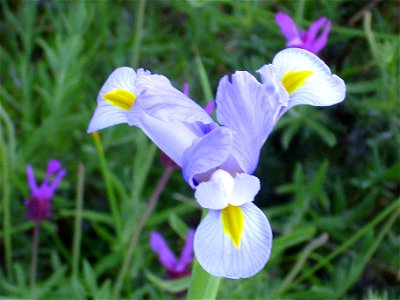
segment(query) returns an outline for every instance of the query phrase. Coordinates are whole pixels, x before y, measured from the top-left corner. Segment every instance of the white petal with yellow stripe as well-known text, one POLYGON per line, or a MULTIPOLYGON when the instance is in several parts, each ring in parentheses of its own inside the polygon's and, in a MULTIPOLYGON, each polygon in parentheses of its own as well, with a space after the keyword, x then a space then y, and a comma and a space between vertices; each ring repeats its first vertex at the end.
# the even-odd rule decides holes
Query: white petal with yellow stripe
POLYGON ((209 273, 214 276, 235 279, 251 277, 263 269, 269 258, 272 245, 272 233, 270 225, 264 213, 252 203, 247 203, 241 206, 227 206, 231 209, 237 210, 236 214, 231 212, 225 214, 232 214, 223 218, 224 210, 210 210, 197 229, 195 234, 194 243, 194 249, 196 257, 200 265, 209 273), (240 239, 239 244, 233 241, 232 236, 239 234, 241 229, 240 239), (226 220, 231 217, 230 221, 226 220), (242 226, 239 222, 243 222, 242 226), (229 230, 232 234, 228 234, 229 230))
POLYGON ((138 91, 135 85, 135 82, 138 76, 151 74, 150 72, 142 69, 137 70, 137 72, 131 68, 127 67, 120 67, 113 71, 108 78, 101 89, 97 97, 97 106, 88 128, 89 133, 121 123, 128 123, 128 112, 134 104, 138 91))
POLYGON ((194 240, 194 248, 195 254, 201 266, 212 275, 234 279, 251 277, 261 270, 269 259, 272 243, 272 232, 268 220, 261 210, 251 203, 261 187, 259 181, 255 176, 244 174, 237 174, 234 178, 226 171, 219 169, 213 174, 208 182, 200 183, 196 190, 195 195, 198 202, 202 207, 210 209, 208 213, 197 229, 194 240))
POLYGON ((279 52, 273 59, 272 65, 265 65, 258 70, 261 76, 263 83, 269 75, 273 72, 278 74, 282 81, 283 85, 290 97, 287 109, 294 106, 302 104, 307 104, 315 106, 328 106, 336 104, 344 100, 345 98, 346 89, 344 81, 336 75, 332 74, 330 69, 322 60, 312 53, 303 49, 295 48, 289 48, 279 52))

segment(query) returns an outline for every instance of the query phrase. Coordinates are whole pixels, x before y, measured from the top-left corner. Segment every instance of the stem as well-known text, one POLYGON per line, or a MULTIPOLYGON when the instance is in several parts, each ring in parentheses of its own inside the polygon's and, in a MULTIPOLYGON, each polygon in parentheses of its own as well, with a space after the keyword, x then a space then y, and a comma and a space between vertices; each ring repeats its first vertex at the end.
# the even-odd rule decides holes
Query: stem
POLYGON ((113 219, 115 225, 115 229, 117 234, 118 241, 122 241, 122 236, 121 232, 122 230, 122 226, 120 216, 119 209, 114 191, 111 180, 111 178, 104 152, 104 149, 98 132, 94 132, 92 135, 94 139, 97 152, 99 157, 102 174, 104 178, 106 185, 106 190, 108 199, 110 206, 113 219))
POLYGON ((75 277, 77 276, 78 266, 79 266, 80 250, 81 239, 82 227, 82 216, 83 200, 84 182, 84 178, 85 170, 83 165, 79 162, 78 169, 78 178, 77 193, 76 204, 75 219, 74 232, 73 243, 72 266, 72 276, 75 277))
POLYGON ((36 280, 37 263, 38 257, 38 251, 39 231, 39 222, 35 222, 34 229, 33 227, 32 247, 32 251, 30 277, 32 291, 35 288, 36 280))
POLYGON ((216 299, 217 294, 220 284, 222 278, 213 276, 206 272, 200 265, 195 258, 193 265, 193 269, 191 281, 187 297, 187 299, 216 299))
POLYGON ((164 172, 159 180, 157 185, 140 220, 132 233, 127 251, 120 271, 117 278, 113 293, 113 298, 118 298, 122 287, 123 281, 129 268, 140 234, 149 216, 153 210, 160 196, 174 169, 173 167, 167 166, 164 170, 164 172))
POLYGON ((142 39, 143 25, 144 21, 145 7, 146 1, 144 0, 139 0, 138 3, 137 7, 137 11, 135 27, 135 32, 134 37, 135 39, 133 47, 132 60, 132 66, 135 68, 139 67, 138 66, 139 58, 140 54, 140 50, 142 39))

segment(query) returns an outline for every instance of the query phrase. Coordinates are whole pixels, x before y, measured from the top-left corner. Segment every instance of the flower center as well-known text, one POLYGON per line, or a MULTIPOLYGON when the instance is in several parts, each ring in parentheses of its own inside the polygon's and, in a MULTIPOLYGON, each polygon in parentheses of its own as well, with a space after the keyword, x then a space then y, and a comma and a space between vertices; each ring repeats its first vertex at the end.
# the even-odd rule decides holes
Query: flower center
POLYGON ((290 71, 286 73, 285 73, 283 77, 282 78, 282 82, 285 88, 290 95, 294 92, 304 84, 309 76, 313 74, 313 72, 311 71, 290 71))
POLYGON ((241 239, 244 229, 244 218, 242 210, 239 206, 235 206, 228 204, 228 206, 222 210, 222 219, 223 229, 225 233, 230 237, 236 248, 239 248, 241 239))
POLYGON ((133 105, 136 98, 136 97, 133 93, 128 90, 119 89, 115 89, 114 91, 106 93, 103 96, 104 99, 112 105, 127 111, 130 110, 133 105))

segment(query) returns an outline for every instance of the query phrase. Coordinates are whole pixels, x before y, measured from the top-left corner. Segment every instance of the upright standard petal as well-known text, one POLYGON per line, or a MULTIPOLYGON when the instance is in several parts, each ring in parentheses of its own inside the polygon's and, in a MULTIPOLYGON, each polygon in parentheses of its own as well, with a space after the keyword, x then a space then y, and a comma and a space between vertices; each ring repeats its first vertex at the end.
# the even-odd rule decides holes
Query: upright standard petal
POLYGON ((189 184, 193 188, 199 183, 203 181, 207 181, 216 168, 223 164, 230 155, 232 147, 232 134, 231 130, 225 127, 218 127, 207 134, 203 137, 196 140, 193 143, 184 153, 182 169, 184 178, 189 184))
POLYGON ((130 113, 130 125, 137 125, 133 123, 138 119, 137 114, 143 112, 154 118, 165 122, 178 121, 190 123, 199 122, 206 124, 214 123, 214 122, 204 109, 180 91, 174 88, 166 77, 161 75, 151 75, 149 76, 141 76, 136 83, 138 88, 141 91, 136 104, 130 113))
POLYGON ((276 119, 283 106, 285 106, 288 98, 278 77, 270 76, 264 80, 263 84, 257 81, 255 77, 244 71, 238 71, 229 78, 228 76, 223 77, 220 82, 218 87, 216 99, 217 107, 216 112, 219 122, 223 125, 231 129, 234 133, 234 143, 232 153, 241 168, 241 171, 251 174, 255 171, 259 158, 260 149, 273 128, 276 119))
POLYGON ((244 221, 243 230, 239 246, 235 245, 231 238, 226 232, 222 223, 222 211, 218 210, 210 210, 206 216, 201 222, 195 234, 194 243, 194 249, 196 257, 203 268, 209 273, 214 276, 234 279, 251 277, 257 273, 264 267, 270 256, 272 244, 272 233, 270 225, 264 213, 252 203, 247 203, 242 206, 238 207, 242 212, 244 221))
POLYGON ((132 68, 126 67, 120 67, 113 71, 104 84, 97 97, 97 106, 88 128, 88 133, 92 132, 121 123, 128 123, 128 112, 134 104, 138 91, 135 85, 135 81, 138 76, 151 74, 151 73, 140 68, 137 74, 132 68))
MULTIPOLYGON (((344 101, 346 89, 344 81, 339 77, 332 74, 328 66, 320 59, 315 55, 305 50, 296 48, 290 48, 281 51, 274 57, 272 66, 281 79, 283 85, 288 93, 290 98, 288 107, 283 110, 280 115, 281 115, 288 109, 294 106, 302 104, 308 104, 316 106, 328 106, 344 101)), ((271 68, 270 66, 264 66, 258 70, 262 77, 265 72, 271 68)))
POLYGON ((209 181, 200 183, 196 188, 195 197, 201 207, 209 209, 213 209, 217 210, 225 208, 229 202, 232 198, 232 194, 234 187, 235 180, 229 173, 221 169, 217 169, 212 175, 209 181))

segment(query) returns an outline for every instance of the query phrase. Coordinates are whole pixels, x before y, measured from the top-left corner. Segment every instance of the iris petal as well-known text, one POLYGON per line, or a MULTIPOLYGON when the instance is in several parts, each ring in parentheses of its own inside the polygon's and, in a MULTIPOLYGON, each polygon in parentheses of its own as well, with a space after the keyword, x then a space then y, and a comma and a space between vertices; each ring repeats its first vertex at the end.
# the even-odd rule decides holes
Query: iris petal
POLYGON ((252 203, 247 203, 241 206, 244 218, 244 229, 239 247, 235 246, 231 239, 224 231, 221 219, 221 210, 210 210, 206 216, 202 221, 196 231, 194 241, 194 248, 195 254, 201 266, 209 273, 214 276, 234 279, 251 277, 260 271, 265 265, 269 258, 272 245, 272 233, 271 228, 267 219, 263 212, 252 203))
POLYGON ((260 189, 260 182, 258 178, 254 176, 242 173, 237 175, 234 180, 234 184, 233 188, 232 197, 228 202, 233 205, 238 206, 242 205, 248 202, 253 202, 254 198, 260 189))
POLYGON ((88 133, 89 133, 121 123, 128 123, 128 112, 125 110, 113 105, 104 99, 104 95, 118 90, 123 90, 136 95, 138 91, 135 85, 136 78, 140 75, 147 75, 151 73, 140 68, 137 73, 132 68, 126 67, 120 67, 113 71, 108 78, 101 89, 97 97, 97 106, 88 128, 88 133))
MULTIPOLYGON (((305 50, 301 49, 290 48, 281 51, 274 57, 272 65, 282 79, 288 72, 295 71, 311 71, 312 73, 306 80, 302 86, 290 94, 290 99, 288 107, 285 110, 297 105, 306 104, 317 106, 328 106, 344 101, 346 89, 344 81, 339 77, 332 74, 328 66, 320 59, 315 55, 305 50)), ((263 67, 258 72, 263 73, 263 67)))
POLYGON ((230 155, 232 147, 232 134, 231 130, 225 127, 218 127, 207 134, 203 137, 196 140, 193 143, 184 153, 182 169, 184 178, 190 185, 193 189, 199 182, 208 180, 210 175, 214 172, 215 168, 219 167, 230 155), (204 176, 204 178, 199 178, 195 179, 195 175, 204 176), (212 172, 209 175, 208 172, 212 172))
POLYGON ((222 78, 219 84, 216 99, 217 107, 216 111, 217 117, 221 124, 228 127, 234 131, 234 143, 232 153, 243 171, 250 174, 254 172, 258 163, 260 150, 267 137, 272 130, 276 119, 283 106, 286 105, 284 98, 288 99, 287 94, 283 88, 279 77, 275 76, 268 76, 262 85, 256 78, 247 72, 241 71, 237 71, 230 79, 226 76, 222 78))
POLYGON ((204 109, 180 91, 174 88, 166 77, 161 75, 152 75, 148 76, 143 76, 137 79, 137 88, 141 91, 131 112, 129 117, 135 119, 135 115, 140 110, 144 112, 152 117, 164 122, 179 121, 190 123, 197 122, 201 122, 205 124, 214 123, 210 116, 204 110, 204 109))

